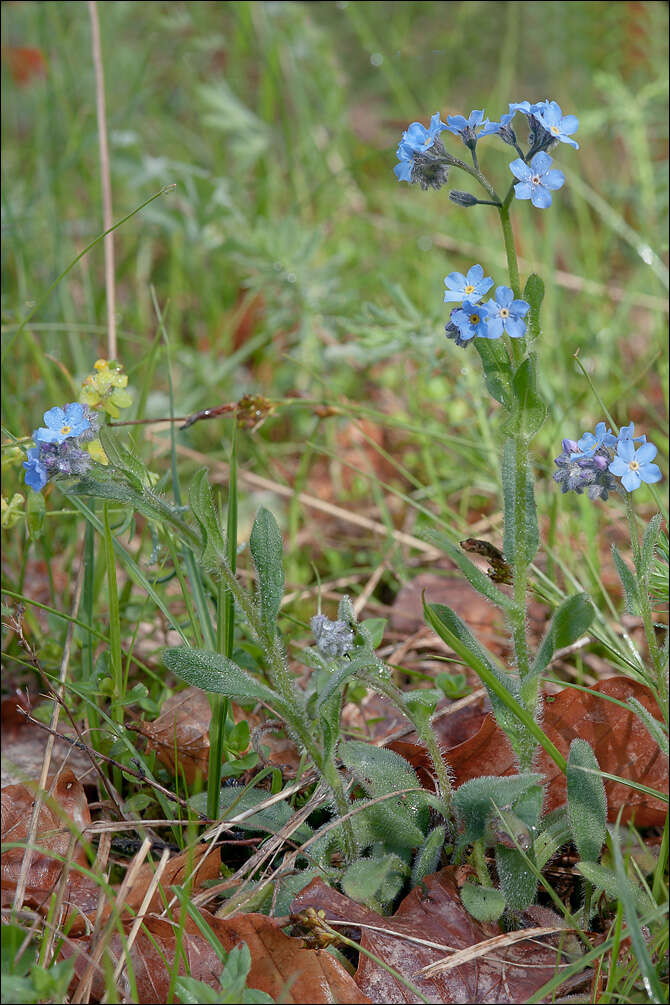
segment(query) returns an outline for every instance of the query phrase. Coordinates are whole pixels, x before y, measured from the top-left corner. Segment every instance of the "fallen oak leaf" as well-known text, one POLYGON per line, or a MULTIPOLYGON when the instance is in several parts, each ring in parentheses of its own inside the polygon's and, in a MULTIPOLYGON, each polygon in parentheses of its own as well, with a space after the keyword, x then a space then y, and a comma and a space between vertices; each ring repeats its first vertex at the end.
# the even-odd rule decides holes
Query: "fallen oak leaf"
MULTIPOLYGON (((568 687, 545 700, 542 728, 559 752, 567 757, 572 739, 585 738, 593 748, 602 771, 663 792, 667 784, 668 760, 651 738, 644 724, 633 711, 606 699, 612 698, 622 702, 633 696, 656 718, 660 718, 660 712, 649 689, 629 678, 613 677, 601 681, 588 693, 568 687)), ((485 775, 503 776, 517 773, 517 760, 507 738, 490 714, 475 734, 457 746, 443 749, 443 754, 454 775, 456 788, 471 779, 485 775)), ((609 821, 614 822, 622 810, 622 824, 634 819, 638 827, 664 826, 667 809, 663 801, 619 781, 605 778, 609 821)), ((566 804, 566 783, 564 775, 544 751, 540 751, 535 769, 546 778, 544 813, 566 804)), ((396 741, 388 746, 405 757, 419 773, 423 781, 432 776, 430 759, 422 745, 396 741)))
MULTIPOLYGON (((147 751, 156 753, 157 758, 172 774, 176 773, 177 764, 189 785, 193 783, 198 775, 206 778, 209 771, 211 707, 208 695, 200 688, 190 686, 165 700, 158 718, 152 722, 146 721, 132 724, 132 728, 147 739, 147 751)), ((300 759, 294 743, 288 739, 269 736, 267 730, 263 728, 265 721, 264 715, 244 710, 234 703, 229 702, 229 713, 235 723, 246 721, 251 731, 262 729, 261 744, 270 748, 269 762, 277 766, 290 766, 297 768, 300 759)))
MULTIPOLYGON (((63 899, 64 920, 78 914, 71 922, 71 935, 86 930, 83 915, 95 913, 101 886, 86 872, 88 861, 83 845, 77 840, 71 853, 72 834, 79 837, 92 821, 84 788, 69 768, 47 781, 47 794, 40 809, 36 833, 36 846, 33 850, 28 871, 23 904, 42 912, 46 911, 52 894, 62 876, 64 865, 63 860, 69 855, 70 868, 63 899)), ((2 839, 4 848, 0 867, 2 906, 13 904, 23 860, 37 786, 36 782, 6 786, 2 790, 2 839)))
MULTIPOLYGON (((346 1005, 366 1005, 369 1001, 343 966, 329 953, 305 947, 303 939, 287 936, 276 921, 260 914, 239 915, 229 919, 220 919, 201 909, 201 915, 226 952, 243 942, 248 945, 252 964, 247 979, 247 987, 265 992, 286 1005, 310 1005, 336 1001, 346 1005)), ((148 1005, 165 1002, 170 984, 171 965, 175 958, 179 923, 148 914, 129 951, 137 988, 137 1000, 148 1005)), ((184 916, 179 973, 190 976, 219 991, 219 977, 223 968, 220 956, 189 915, 184 916)), ((90 941, 82 939, 79 951, 71 944, 65 948, 64 956, 75 955, 75 973, 80 979, 87 966, 83 954, 90 941)), ((124 955, 124 940, 116 931, 110 940, 109 955, 113 967, 124 955)), ((97 967, 91 989, 91 997, 100 998, 105 994, 104 968, 97 967)), ((118 987, 122 1000, 129 1000, 130 984, 124 968, 121 972, 118 987)))
MULTIPOLYGON (((431 1003, 482 1002, 511 1003, 527 1000, 555 974, 559 951, 553 946, 536 946, 527 933, 515 944, 503 946, 504 952, 494 957, 479 954, 479 958, 472 958, 472 949, 501 934, 497 925, 481 925, 469 916, 460 899, 456 869, 449 867, 427 878, 403 900, 394 916, 383 917, 331 889, 320 879, 313 880, 291 903, 292 913, 298 915, 310 908, 325 912, 327 920, 335 925, 339 921, 347 930, 360 928, 359 945, 415 984, 417 990, 431 1003), (422 968, 442 961, 446 952, 468 950, 471 956, 451 971, 430 976, 421 973, 422 968)), ((416 996, 409 997, 406 989, 398 979, 362 953, 356 974, 357 985, 375 1002, 397 1002, 420 1001, 416 996)))

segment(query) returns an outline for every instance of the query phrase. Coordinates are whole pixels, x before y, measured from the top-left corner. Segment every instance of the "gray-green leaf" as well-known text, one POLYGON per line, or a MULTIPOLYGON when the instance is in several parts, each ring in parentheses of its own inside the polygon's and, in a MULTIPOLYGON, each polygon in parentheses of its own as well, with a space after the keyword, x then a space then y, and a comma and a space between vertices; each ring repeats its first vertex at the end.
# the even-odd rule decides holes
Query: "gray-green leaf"
POLYGON ((574 739, 571 744, 566 770, 568 809, 572 834, 582 861, 596 862, 599 858, 606 834, 607 802, 604 785, 597 760, 591 747, 587 741, 582 739, 574 739))
POLYGON ((258 512, 252 530, 249 543, 251 552, 258 575, 259 594, 262 620, 269 633, 273 635, 276 629, 276 623, 284 588, 283 547, 281 532, 272 513, 262 506, 258 512))

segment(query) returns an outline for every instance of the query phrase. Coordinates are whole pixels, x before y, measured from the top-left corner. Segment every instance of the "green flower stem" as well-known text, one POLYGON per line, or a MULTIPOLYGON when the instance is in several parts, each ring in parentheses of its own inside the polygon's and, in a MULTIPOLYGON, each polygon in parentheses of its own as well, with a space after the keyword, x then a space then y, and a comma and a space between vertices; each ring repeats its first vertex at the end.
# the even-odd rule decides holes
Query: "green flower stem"
MULTIPOLYGON (((514 518, 515 531, 514 538, 517 543, 514 556, 508 556, 513 566, 514 598, 515 604, 510 616, 518 672, 522 679, 530 672, 530 657, 526 635, 526 609, 528 565, 522 543, 526 539, 527 513, 528 443, 520 430, 515 433, 515 495, 514 518)), ((510 285, 516 298, 521 297, 521 284, 510 214, 511 189, 499 212, 507 260, 510 285)), ((513 363, 517 366, 523 361, 524 349, 521 340, 510 340, 513 363)))
POLYGON ((478 182, 487 192, 496 205, 501 205, 501 200, 493 187, 482 173, 477 167, 470 167, 466 162, 447 154, 447 163, 451 166, 456 167, 466 172, 478 182))
POLYGON ((471 855, 471 862, 476 871, 477 877, 482 887, 492 887, 493 885, 486 863, 485 852, 485 848, 483 840, 477 840, 473 843, 471 855))
POLYGON ((640 611, 654 672, 658 700, 666 725, 668 724, 670 712, 669 706, 668 679, 665 663, 656 638, 650 600, 646 582, 642 579, 641 552, 636 519, 631 492, 625 492, 626 511, 630 532, 634 561, 639 588, 640 611))
POLYGON ((377 675, 360 674, 360 679, 376 690, 382 693, 391 700, 413 725, 420 741, 425 745, 433 764, 439 788, 439 795, 446 804, 450 804, 452 793, 452 788, 447 766, 441 754, 435 734, 429 722, 425 717, 419 716, 412 712, 407 703, 405 694, 389 680, 382 679, 377 675))

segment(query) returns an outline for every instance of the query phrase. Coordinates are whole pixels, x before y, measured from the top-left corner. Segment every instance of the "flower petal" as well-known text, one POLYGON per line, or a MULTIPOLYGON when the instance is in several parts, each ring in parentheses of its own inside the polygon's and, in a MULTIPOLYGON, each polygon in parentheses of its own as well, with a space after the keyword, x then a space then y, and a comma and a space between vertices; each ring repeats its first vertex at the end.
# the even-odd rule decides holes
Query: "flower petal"
POLYGON ((635 455, 635 459, 642 465, 647 463, 653 460, 657 453, 657 448, 652 443, 648 442, 640 446, 635 455))
POLYGON ((531 201, 533 206, 543 209, 548 208, 552 202, 552 198, 550 192, 542 186, 534 186, 531 195, 531 201))
POLYGON ((640 469, 639 473, 643 481, 650 484, 660 481, 662 477, 661 469, 655 464, 646 464, 640 469))
MULTIPOLYGON (((532 177, 532 172, 530 168, 520 157, 509 163, 509 167, 514 176, 522 181, 526 181, 532 177)), ((527 196, 521 198, 527 198, 527 196)))
POLYGON ((565 176, 559 169, 553 169, 545 173, 542 179, 542 185, 551 190, 556 190, 562 187, 565 181, 565 176))

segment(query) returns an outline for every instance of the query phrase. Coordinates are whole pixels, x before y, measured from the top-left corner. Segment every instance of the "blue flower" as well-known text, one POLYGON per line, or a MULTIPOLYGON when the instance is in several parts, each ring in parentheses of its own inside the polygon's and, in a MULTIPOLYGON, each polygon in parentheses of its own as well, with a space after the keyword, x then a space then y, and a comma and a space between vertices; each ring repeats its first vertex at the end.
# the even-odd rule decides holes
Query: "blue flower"
POLYGON ((516 199, 529 199, 536 208, 548 208, 552 202, 551 190, 557 190, 563 186, 565 179, 563 173, 556 169, 551 168, 552 158, 543 152, 538 152, 532 159, 529 166, 519 158, 510 163, 510 169, 519 182, 514 185, 516 199))
POLYGON ((579 144, 570 135, 578 130, 579 119, 573 115, 563 115, 560 107, 556 101, 540 102, 533 113, 544 129, 556 140, 570 145, 579 150, 579 144))
POLYGON ((61 444, 68 438, 79 436, 89 428, 90 422, 84 411, 84 407, 78 403, 70 403, 63 408, 55 407, 47 411, 43 416, 46 427, 41 427, 34 433, 33 438, 37 443, 52 443, 61 444))
POLYGON ((633 442, 646 443, 646 436, 643 434, 637 437, 634 434, 634 423, 630 423, 630 425, 621 427, 618 436, 619 441, 629 439, 633 441, 633 442))
POLYGON ((40 447, 28 448, 27 455, 29 460, 22 462, 25 469, 25 481, 27 485, 35 491, 39 492, 43 489, 47 482, 49 477, 47 472, 40 460, 40 447))
POLYGON ((448 128, 440 119, 439 113, 435 113, 431 118, 430 126, 427 130, 420 122, 413 122, 403 134, 401 145, 417 153, 421 153, 430 148, 441 131, 448 128))
POLYGON ((448 128, 441 122, 439 113, 435 113, 431 118, 430 125, 428 129, 418 122, 413 122, 404 133, 396 153, 399 163, 393 168, 398 180, 412 182, 412 169, 414 161, 414 154, 423 153, 432 147, 440 132, 448 128))
POLYGON ((486 312, 484 308, 477 305, 466 299, 461 308, 451 312, 451 322, 456 325, 462 341, 466 342, 475 337, 488 337, 487 328, 486 312))
POLYGON ((412 183, 411 174, 414 161, 413 154, 410 148, 401 143, 398 147, 396 155, 400 161, 394 168, 394 172, 398 180, 412 183))
POLYGON ((503 138, 510 133, 513 133, 510 124, 514 117, 516 111, 511 111, 502 115, 500 122, 487 121, 479 133, 480 137, 496 133, 500 134, 503 138))
POLYGON ((617 445, 617 439, 607 427, 604 422, 600 422, 596 425, 595 434, 587 432, 582 435, 577 444, 577 451, 574 458, 591 457, 595 455, 597 451, 604 447, 613 448, 617 445))
POLYGON ((511 113, 518 111, 520 111, 528 117, 531 116, 535 116, 549 103, 546 101, 537 102, 532 104, 526 100, 516 103, 509 103, 509 108, 511 113))
POLYGON ((489 121, 484 119, 484 114, 483 110, 472 110, 467 120, 463 115, 448 116, 445 128, 455 135, 460 135, 465 145, 473 149, 480 135, 484 135, 483 130, 489 121))
POLYGON ((511 288, 504 286, 499 286, 495 292, 495 301, 489 300, 486 305, 487 317, 487 338, 496 339, 502 336, 504 330, 511 338, 520 338, 524 336, 526 329, 526 324, 523 319, 530 309, 530 305, 526 301, 514 299, 514 294, 511 288))
POLYGON ((662 477, 661 471, 657 465, 651 462, 656 455, 657 449, 653 444, 646 442, 636 451, 632 438, 617 441, 617 455, 609 465, 609 471, 614 475, 620 478, 625 489, 629 492, 633 492, 644 482, 650 484, 660 481, 662 477))
POLYGON ((484 269, 479 263, 469 269, 466 276, 458 272, 453 272, 443 279, 447 289, 444 295, 444 303, 480 300, 494 284, 494 280, 490 277, 484 277, 484 269))

